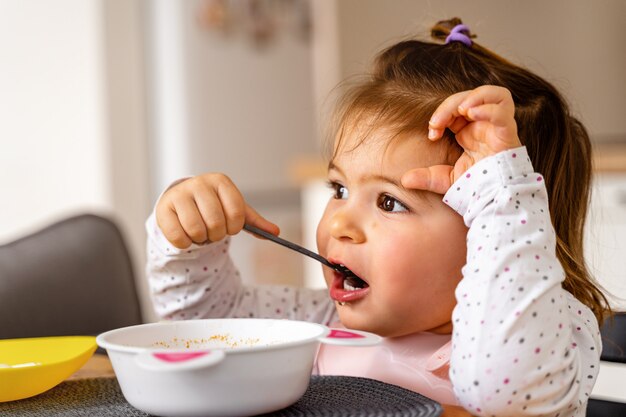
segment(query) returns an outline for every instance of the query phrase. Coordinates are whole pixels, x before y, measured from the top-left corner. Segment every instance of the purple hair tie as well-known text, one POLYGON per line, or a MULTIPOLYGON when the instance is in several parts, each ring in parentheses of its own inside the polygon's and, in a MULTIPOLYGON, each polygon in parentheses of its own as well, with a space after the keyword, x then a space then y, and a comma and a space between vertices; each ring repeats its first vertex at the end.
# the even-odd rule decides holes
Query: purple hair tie
POLYGON ((455 26, 445 40, 445 44, 452 42, 460 42, 464 44, 468 47, 472 45, 472 41, 468 34, 470 29, 464 24, 460 24, 455 26))

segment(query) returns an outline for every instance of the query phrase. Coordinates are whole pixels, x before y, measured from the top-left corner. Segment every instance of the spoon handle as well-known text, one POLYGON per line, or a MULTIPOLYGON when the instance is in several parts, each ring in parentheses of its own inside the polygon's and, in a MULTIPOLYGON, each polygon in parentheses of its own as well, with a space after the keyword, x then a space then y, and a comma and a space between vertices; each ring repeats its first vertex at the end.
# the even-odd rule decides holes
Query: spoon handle
POLYGON ((310 257, 335 270, 339 270, 339 265, 335 265, 330 262, 325 258, 318 254, 296 244, 283 239, 258 228, 248 224, 244 224, 244 229, 252 233, 265 238, 290 249, 310 257))

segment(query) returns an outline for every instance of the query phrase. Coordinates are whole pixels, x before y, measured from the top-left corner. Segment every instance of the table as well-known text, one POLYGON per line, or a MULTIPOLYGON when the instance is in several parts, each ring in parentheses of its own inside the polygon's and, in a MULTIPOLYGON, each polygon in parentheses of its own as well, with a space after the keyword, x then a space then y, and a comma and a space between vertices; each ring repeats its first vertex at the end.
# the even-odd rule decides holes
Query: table
MULTIPOLYGON (((107 356, 102 354, 95 354, 85 365, 67 380, 83 380, 92 378, 115 377, 113 369, 107 356)), ((440 417, 472 417, 464 408, 448 405, 443 405, 444 410, 440 417)))
POLYGON ((101 354, 94 354, 83 367, 67 379, 70 380, 80 380, 93 378, 110 377, 115 377, 115 375, 110 361, 107 355, 101 354))

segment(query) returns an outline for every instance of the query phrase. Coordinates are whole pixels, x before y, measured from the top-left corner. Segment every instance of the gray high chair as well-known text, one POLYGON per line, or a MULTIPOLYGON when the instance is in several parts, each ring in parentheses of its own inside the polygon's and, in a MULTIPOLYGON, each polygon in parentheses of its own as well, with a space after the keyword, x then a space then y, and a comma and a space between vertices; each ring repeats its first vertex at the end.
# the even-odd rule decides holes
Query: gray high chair
MULTIPOLYGON (((602 361, 621 363, 626 365, 626 312, 619 312, 611 319, 606 320, 601 329, 603 348, 601 356, 602 361)), ((626 403, 594 399, 590 399, 588 404, 587 413, 587 417, 619 417, 626 416, 626 403)))
POLYGON ((120 231, 112 220, 99 216, 84 214, 61 221, 30 235, 4 245, 0 246, 0 338, 13 338, 73 335, 93 335, 115 328, 142 323, 142 320, 131 261, 128 250, 120 231))

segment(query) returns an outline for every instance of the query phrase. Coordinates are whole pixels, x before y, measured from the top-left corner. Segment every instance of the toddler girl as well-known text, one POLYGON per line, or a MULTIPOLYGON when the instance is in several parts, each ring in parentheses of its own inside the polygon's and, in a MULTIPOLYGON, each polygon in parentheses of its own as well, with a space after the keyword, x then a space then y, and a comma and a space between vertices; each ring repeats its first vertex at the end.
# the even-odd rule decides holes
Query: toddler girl
POLYGON ((609 309, 605 298, 594 284, 583 262, 582 234, 589 194, 590 172, 590 142, 584 127, 570 115, 563 98, 549 83, 474 43, 470 31, 457 19, 437 23, 431 33, 444 44, 408 40, 392 46, 377 56, 369 78, 347 90, 338 106, 333 124, 328 177, 332 194, 317 231, 318 251, 333 263, 346 265, 355 275, 346 276, 324 267, 329 292, 302 288, 244 286, 228 254, 229 236, 239 233, 246 222, 278 235, 279 229, 248 206, 234 184, 225 175, 210 173, 177 182, 163 194, 148 222, 148 275, 156 310, 162 318, 263 317, 305 320, 373 332, 385 337, 382 345, 362 349, 323 345, 317 357, 316 372, 368 377, 403 386, 446 404, 459 405, 477 416, 584 416, 587 401, 597 375, 601 345, 597 323, 609 309))

